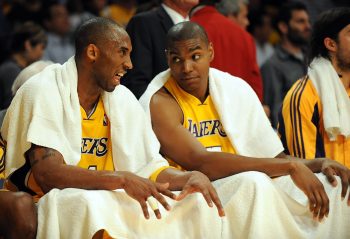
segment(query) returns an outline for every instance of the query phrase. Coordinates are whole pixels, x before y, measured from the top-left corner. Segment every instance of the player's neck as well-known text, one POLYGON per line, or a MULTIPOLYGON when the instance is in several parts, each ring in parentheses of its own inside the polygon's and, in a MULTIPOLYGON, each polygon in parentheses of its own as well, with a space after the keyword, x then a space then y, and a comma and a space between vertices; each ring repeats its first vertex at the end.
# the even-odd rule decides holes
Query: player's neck
POLYGON ((81 105, 87 114, 88 113, 94 108, 96 102, 99 98, 102 92, 102 90, 97 86, 96 85, 91 77, 89 77, 89 71, 85 70, 85 71, 81 69, 78 66, 78 83, 77 88, 80 106, 81 105))
POLYGON ((332 61, 332 64, 337 73, 345 88, 345 89, 349 89, 350 87, 350 69, 348 70, 343 69, 338 66, 337 61, 336 63, 333 59, 332 61))

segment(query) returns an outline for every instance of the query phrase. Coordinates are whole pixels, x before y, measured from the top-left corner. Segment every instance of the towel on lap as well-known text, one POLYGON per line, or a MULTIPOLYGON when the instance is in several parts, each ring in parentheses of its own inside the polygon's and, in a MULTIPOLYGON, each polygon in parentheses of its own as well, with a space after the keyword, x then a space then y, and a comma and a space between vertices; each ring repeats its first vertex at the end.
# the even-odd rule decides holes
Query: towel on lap
MULTIPOLYGON (((115 191, 92 191, 77 189, 52 190, 39 200, 38 207, 38 216, 39 222, 37 238, 42 239, 46 238, 55 239, 63 238, 67 239, 90 238, 99 230, 104 229, 114 238, 166 238, 170 237, 175 239, 214 238, 223 238, 227 239, 240 238, 284 238, 288 239, 303 238, 340 238, 350 238, 350 207, 346 205, 346 200, 340 201, 341 187, 332 187, 327 181, 325 176, 321 174, 317 175, 324 184, 330 199, 330 216, 321 223, 313 220, 305 195, 292 183, 289 176, 282 177, 272 180, 265 174, 257 172, 246 172, 218 180, 213 182, 225 209, 226 217, 219 218, 215 207, 209 208, 202 195, 197 193, 190 195, 180 202, 167 199, 172 208, 170 212, 159 206, 163 218, 159 221, 150 210, 150 219, 146 220, 138 203, 121 190, 115 191)), ((341 180, 337 178, 339 185, 341 180)))

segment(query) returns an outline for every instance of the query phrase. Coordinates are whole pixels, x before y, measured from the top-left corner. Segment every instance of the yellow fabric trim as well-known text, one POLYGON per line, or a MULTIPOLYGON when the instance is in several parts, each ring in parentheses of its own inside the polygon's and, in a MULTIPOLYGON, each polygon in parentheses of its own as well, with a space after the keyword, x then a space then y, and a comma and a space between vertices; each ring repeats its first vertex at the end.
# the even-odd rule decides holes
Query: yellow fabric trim
POLYGON ((164 170, 168 168, 174 168, 176 167, 168 166, 164 166, 158 169, 154 172, 152 174, 149 178, 151 181, 156 182, 156 180, 159 174, 164 170))

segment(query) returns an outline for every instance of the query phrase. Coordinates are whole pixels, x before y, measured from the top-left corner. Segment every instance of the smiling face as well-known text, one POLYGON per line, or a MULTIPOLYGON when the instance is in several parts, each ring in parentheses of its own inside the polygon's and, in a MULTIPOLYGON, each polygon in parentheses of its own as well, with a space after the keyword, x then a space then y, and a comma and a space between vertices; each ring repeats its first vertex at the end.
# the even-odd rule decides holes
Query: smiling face
POLYGON ((126 34, 115 40, 109 40, 104 44, 98 48, 98 54, 93 65, 92 74, 93 80, 99 88, 105 91, 110 92, 114 91, 115 87, 120 84, 121 77, 125 74, 127 70, 132 68, 132 64, 130 58, 130 53, 132 48, 131 43, 129 36, 126 34))
POLYGON ((203 97, 203 94, 206 94, 207 91, 210 62, 212 61, 213 57, 213 48, 211 43, 209 44, 206 43, 198 37, 192 39, 176 41, 167 49, 167 56, 168 64, 170 68, 172 77, 173 77, 181 88, 187 92, 199 98, 203 97))

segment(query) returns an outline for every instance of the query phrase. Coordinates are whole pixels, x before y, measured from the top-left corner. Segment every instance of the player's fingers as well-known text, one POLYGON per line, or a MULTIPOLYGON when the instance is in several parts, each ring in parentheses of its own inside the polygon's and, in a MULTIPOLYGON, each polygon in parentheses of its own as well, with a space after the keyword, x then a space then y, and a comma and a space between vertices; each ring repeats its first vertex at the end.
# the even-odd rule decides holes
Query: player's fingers
POLYGON ((329 167, 327 167, 327 168, 323 170, 323 172, 326 176, 330 184, 331 182, 332 186, 335 186, 333 187, 337 186, 337 181, 335 177, 336 173, 337 172, 333 171, 335 170, 329 167))
POLYGON ((219 216, 221 217, 225 216, 225 213, 221 202, 218 196, 216 191, 213 189, 214 190, 210 190, 210 192, 211 198, 214 203, 216 206, 218 210, 219 216))
POLYGON ((176 195, 167 188, 169 187, 161 187, 161 186, 159 187, 158 185, 156 186, 158 191, 159 192, 168 197, 175 200, 176 199, 176 195))
POLYGON ((327 195, 323 190, 322 192, 321 190, 320 195, 322 202, 322 204, 320 208, 319 215, 319 220, 322 221, 324 217, 327 217, 329 213, 329 199, 327 195))
POLYGON ((307 196, 309 200, 309 208, 311 213, 313 213, 315 209, 316 205, 316 200, 312 192, 311 192, 307 194, 307 196))
POLYGON ((157 219, 161 219, 161 214, 159 209, 157 200, 154 197, 150 196, 149 198, 148 196, 147 202, 150 207, 151 207, 155 214, 157 218, 157 219))
POLYGON ((343 171, 340 171, 340 175, 339 175, 341 179, 342 188, 341 195, 342 199, 344 199, 348 190, 349 186, 349 177, 347 173, 343 171))
POLYGON ((183 199, 188 195, 192 193, 194 191, 188 186, 186 184, 180 194, 176 197, 176 200, 179 201, 183 199))
MULTIPOLYGON (((170 206, 162 194, 161 195, 158 191, 154 191, 152 194, 154 198, 156 198, 162 205, 165 209, 169 211, 171 208, 170 206)), ((148 197, 151 198, 153 197, 148 197)))
POLYGON ((322 199, 318 192, 316 191, 313 193, 315 198, 315 202, 313 210, 313 218, 316 220, 317 219, 319 215, 320 209, 322 206, 322 199))
POLYGON ((150 218, 148 210, 148 205, 147 207, 146 201, 142 200, 139 201, 140 204, 145 218, 148 219, 150 218))
POLYGON ((209 190, 202 190, 201 192, 209 207, 213 207, 213 203, 209 192, 207 191, 209 190))

